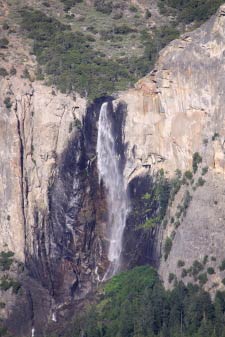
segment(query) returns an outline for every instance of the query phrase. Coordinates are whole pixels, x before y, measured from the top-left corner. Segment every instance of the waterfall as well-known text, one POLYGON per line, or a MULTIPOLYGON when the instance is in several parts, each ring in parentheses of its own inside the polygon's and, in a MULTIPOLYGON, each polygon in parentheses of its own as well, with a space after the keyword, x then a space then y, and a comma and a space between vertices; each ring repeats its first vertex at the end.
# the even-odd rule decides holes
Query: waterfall
POLYGON ((110 262, 110 266, 104 278, 105 280, 120 270, 120 259, 122 248, 122 239, 123 233, 126 223, 126 218, 129 210, 128 205, 128 199, 122 173, 119 166, 119 157, 116 151, 115 144, 115 140, 112 129, 112 123, 109 114, 108 103, 103 103, 101 107, 99 118, 98 127, 97 152, 97 163, 100 182, 103 181, 107 194, 107 198, 109 238, 109 243, 108 258, 110 262))

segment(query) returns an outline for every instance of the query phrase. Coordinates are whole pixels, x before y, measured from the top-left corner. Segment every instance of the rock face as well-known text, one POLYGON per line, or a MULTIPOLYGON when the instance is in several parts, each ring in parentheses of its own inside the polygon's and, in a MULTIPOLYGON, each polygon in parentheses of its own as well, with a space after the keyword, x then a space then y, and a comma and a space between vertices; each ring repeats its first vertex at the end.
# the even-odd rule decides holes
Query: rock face
POLYGON ((34 329, 37 336, 45 334, 51 321, 55 328, 69 317, 103 277, 108 265, 107 254, 108 247, 106 233, 107 229, 107 208, 104 187, 99 183, 96 158, 97 122, 101 104, 107 100, 111 108, 114 132, 116 140, 116 151, 121 158, 120 163, 121 171, 125 163, 122 139, 122 129, 124 116, 123 105, 113 112, 110 97, 101 98, 88 107, 85 100, 77 96, 66 96, 49 87, 13 76, 1 80, 1 118, 0 122, 1 134, 1 209, 1 232, 0 251, 14 251, 14 258, 18 265, 22 262, 24 266, 24 272, 15 272, 22 288, 16 297, 11 291, 11 300, 2 292, 7 304, 7 324, 11 333, 17 336, 26 336, 34 329))
POLYGON ((138 82, 135 88, 119 94, 116 100, 105 96, 88 106, 86 100, 76 95, 65 95, 40 83, 20 78, 21 68, 18 75, 1 77, 0 96, 0 224, 1 228, 0 251, 8 250, 15 253, 15 260, 23 264, 23 272, 14 271, 22 285, 18 296, 0 291, 7 302, 7 323, 12 334, 16 336, 28 336, 34 328, 36 336, 43 336, 50 324, 60 328, 60 324, 74 313, 84 298, 88 297, 103 276, 108 266, 107 256, 108 244, 106 237, 107 223, 106 191, 99 182, 96 164, 96 147, 98 115, 102 102, 109 101, 120 169, 124 174, 130 196, 131 208, 124 234, 122 256, 125 269, 140 264, 149 263, 158 268, 166 286, 170 287, 169 276, 172 272, 185 281, 203 282, 191 268, 195 259, 202 264, 200 272, 204 274, 208 267, 213 267, 215 272, 204 283, 205 288, 211 291, 224 287, 221 282, 225 275, 220 265, 224 257, 223 252, 225 212, 223 206, 224 196, 225 140, 224 117, 224 80, 223 76, 225 45, 225 9, 223 5, 216 15, 200 28, 171 43, 162 51, 154 70, 138 82), (193 153, 198 153, 196 167, 192 173, 193 153), (168 198, 168 186, 174 191, 173 198, 168 198), (178 168, 182 172, 174 174, 178 168), (159 171, 161 181, 157 181, 159 171), (181 270, 185 263, 186 271, 181 270))
MULTIPOLYGON (((181 270, 177 266, 178 260, 183 260, 188 269, 192 266, 193 260, 202 261, 207 254, 209 262, 203 266, 202 273, 212 265, 217 272, 212 276, 208 276, 209 280, 205 284, 206 289, 222 287, 221 282, 225 275, 220 271, 218 267, 224 258, 221 242, 225 241, 224 230, 225 213, 220 205, 223 199, 224 189, 224 138, 225 134, 224 123, 224 80, 222 74, 225 65, 223 59, 225 48, 224 34, 225 26, 224 6, 221 6, 217 14, 201 27, 193 32, 184 34, 181 39, 171 42, 161 53, 154 70, 147 76, 138 82, 135 88, 119 95, 118 101, 124 101, 127 105, 127 117, 124 132, 124 138, 127 145, 125 175, 128 183, 138 176, 149 174, 153 176, 158 170, 163 169, 166 175, 170 179, 174 177, 176 168, 182 171, 192 170, 192 164, 193 154, 197 152, 201 155, 200 166, 190 182, 186 182, 171 202, 165 219, 168 224, 164 231, 162 227, 157 239, 171 237, 172 246, 168 259, 164 261, 163 245, 161 252, 160 272, 166 285, 169 286, 168 278, 171 273, 177 274, 177 278, 181 278, 181 270), (185 194, 190 193, 190 200, 185 214, 179 219, 175 216, 185 201, 185 194), (202 167, 207 167, 210 172, 204 175, 206 170, 201 173, 202 167)), ((184 282, 192 279, 191 271, 189 276, 183 277, 184 282)))

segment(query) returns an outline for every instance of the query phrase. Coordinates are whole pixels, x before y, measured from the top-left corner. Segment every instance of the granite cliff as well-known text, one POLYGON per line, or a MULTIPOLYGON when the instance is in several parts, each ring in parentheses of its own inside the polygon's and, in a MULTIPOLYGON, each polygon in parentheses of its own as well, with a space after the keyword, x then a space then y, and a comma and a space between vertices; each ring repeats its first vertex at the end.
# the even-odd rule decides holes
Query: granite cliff
MULTIPOLYGON (((224 289, 224 258, 223 251, 225 214, 223 209, 224 187, 224 82, 223 76, 225 44, 225 9, 222 5, 216 15, 199 28, 190 33, 186 33, 162 50, 153 70, 136 84, 134 88, 109 96, 101 97, 91 103, 77 93, 63 94, 54 86, 49 86, 33 78, 36 62, 28 47, 22 48, 24 41, 12 34, 9 47, 2 49, 1 69, 7 70, 1 75, 0 98, 0 225, 1 229, 0 251, 14 254, 12 261, 10 255, 6 257, 10 267, 1 267, 1 285, 5 279, 9 288, 1 286, 1 299, 5 305, 1 307, 1 316, 5 319, 11 333, 16 336, 43 336, 62 327, 67 320, 82 307, 84 299, 89 299, 108 268, 107 209, 106 189, 99 181, 96 159, 96 149, 99 113, 102 103, 107 102, 111 116, 120 170, 123 174, 130 201, 130 211, 123 237, 123 247, 122 256, 123 268, 129 268, 141 264, 150 264, 157 268, 166 286, 171 287, 175 278, 200 283, 213 294, 218 289, 224 289), (29 76, 23 76, 29 64, 29 76), (213 268, 214 272, 206 274, 208 268, 213 268)), ((4 20, 7 15, 8 7, 3 4, 2 9, 4 20)))

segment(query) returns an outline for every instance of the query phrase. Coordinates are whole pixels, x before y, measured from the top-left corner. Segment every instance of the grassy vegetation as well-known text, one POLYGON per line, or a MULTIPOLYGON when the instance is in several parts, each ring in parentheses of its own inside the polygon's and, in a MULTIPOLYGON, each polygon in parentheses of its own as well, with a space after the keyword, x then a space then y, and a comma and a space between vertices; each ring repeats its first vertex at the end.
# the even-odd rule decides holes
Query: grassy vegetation
POLYGON ((21 288, 21 284, 17 281, 7 276, 5 276, 1 278, 0 283, 0 288, 1 290, 6 291, 10 289, 11 288, 12 288, 12 292, 15 294, 17 294, 20 288, 21 288))
POLYGON ((137 227, 140 229, 151 229, 160 224, 165 216, 169 201, 171 188, 169 180, 164 176, 163 170, 160 170, 156 176, 155 180, 154 187, 151 194, 146 192, 142 197, 142 208, 145 215, 143 218, 144 221, 137 227))
POLYGON ((82 2, 82 0, 60 0, 64 5, 64 10, 67 11, 69 10, 78 3, 82 2))
POLYGON ((13 262, 14 253, 11 251, 6 252, 2 251, 0 254, 0 270, 3 271, 9 270, 13 262))
MULTIPOLYGON (((144 55, 139 57, 132 56, 132 57, 127 56, 116 58, 110 58, 101 53, 96 53, 95 46, 95 36, 86 33, 76 32, 72 32, 70 26, 63 24, 54 18, 47 16, 40 11, 27 8, 20 11, 22 19, 21 26, 27 33, 28 37, 33 40, 33 51, 44 71, 48 76, 48 82, 57 85, 62 92, 66 92, 74 90, 91 99, 118 91, 126 88, 130 86, 139 78, 148 72, 152 68, 160 49, 173 39, 178 37, 179 33, 175 28, 169 27, 164 27, 155 30, 154 36, 150 36, 146 30, 142 32, 140 38, 144 51, 144 55)), ((119 40, 125 36, 134 33, 135 29, 126 24, 117 24, 110 28, 110 31, 101 32, 104 39, 119 40)))
MULTIPOLYGON (((171 291, 166 291, 163 286, 156 273, 152 268, 147 266, 136 268, 127 272, 118 275, 108 282, 103 290, 98 303, 87 310, 86 314, 78 316, 71 330, 65 337, 70 336, 76 337, 80 336, 91 337, 153 337, 157 336, 164 337, 224 337, 225 292, 220 292, 217 293, 213 302, 209 294, 202 290, 201 286, 189 284, 186 287, 182 282, 178 283, 174 274, 169 274, 169 281, 174 283, 174 289, 171 291)), ((200 278, 204 284, 207 276, 201 274, 200 278)))
POLYGON ((158 3, 161 13, 165 15, 172 15, 176 17, 179 23, 188 24, 195 22, 199 24, 205 21, 213 15, 221 4, 225 2, 222 0, 184 0, 159 0, 158 3))

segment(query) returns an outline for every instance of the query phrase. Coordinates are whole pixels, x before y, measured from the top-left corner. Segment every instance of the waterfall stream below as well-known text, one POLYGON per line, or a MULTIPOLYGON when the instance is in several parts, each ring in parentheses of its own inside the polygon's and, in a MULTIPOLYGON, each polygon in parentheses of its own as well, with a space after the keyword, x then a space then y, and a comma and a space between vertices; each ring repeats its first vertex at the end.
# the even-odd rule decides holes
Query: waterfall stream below
POLYGON ((121 171, 119 163, 120 158, 116 151, 115 136, 113 133, 112 121, 108 107, 108 103, 106 102, 102 104, 99 117, 98 128, 97 151, 97 162, 99 178, 100 182, 103 181, 106 190, 107 196, 108 220, 108 231, 109 242, 108 257, 110 265, 103 279, 107 279, 115 274, 120 270, 121 264, 122 241, 123 233, 126 223, 126 218, 129 211, 128 198, 122 172, 121 171))

